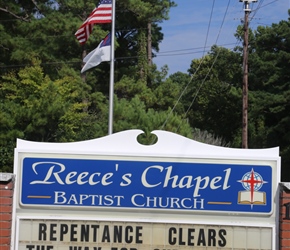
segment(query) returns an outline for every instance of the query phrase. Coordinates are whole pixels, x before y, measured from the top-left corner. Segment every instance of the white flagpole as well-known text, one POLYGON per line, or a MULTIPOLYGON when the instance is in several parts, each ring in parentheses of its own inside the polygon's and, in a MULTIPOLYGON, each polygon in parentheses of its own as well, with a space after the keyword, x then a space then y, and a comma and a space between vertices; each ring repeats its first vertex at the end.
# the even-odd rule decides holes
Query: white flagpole
POLYGON ((114 95, 114 55, 114 51, 115 31, 115 0, 112 0, 112 18, 111 37, 111 49, 110 68, 110 81, 109 100, 109 114, 108 133, 109 135, 113 133, 113 115, 114 101, 113 103, 114 95))

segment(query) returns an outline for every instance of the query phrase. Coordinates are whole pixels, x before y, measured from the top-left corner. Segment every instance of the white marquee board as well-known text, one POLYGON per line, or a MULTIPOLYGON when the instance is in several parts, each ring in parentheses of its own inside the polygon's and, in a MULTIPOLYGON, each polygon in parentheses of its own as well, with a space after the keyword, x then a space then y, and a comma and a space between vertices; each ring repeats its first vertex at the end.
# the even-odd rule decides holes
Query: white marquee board
POLYGON ((41 143, 18 140, 15 155, 16 194, 14 198, 14 234, 11 250, 51 250, 109 250, 182 249, 256 249, 275 249, 278 214, 277 207, 277 192, 280 179, 280 160, 278 148, 262 149, 236 149, 213 146, 197 142, 170 132, 160 131, 153 132, 159 140, 153 145, 140 145, 136 138, 143 132, 139 130, 129 130, 93 140, 73 143, 41 143))

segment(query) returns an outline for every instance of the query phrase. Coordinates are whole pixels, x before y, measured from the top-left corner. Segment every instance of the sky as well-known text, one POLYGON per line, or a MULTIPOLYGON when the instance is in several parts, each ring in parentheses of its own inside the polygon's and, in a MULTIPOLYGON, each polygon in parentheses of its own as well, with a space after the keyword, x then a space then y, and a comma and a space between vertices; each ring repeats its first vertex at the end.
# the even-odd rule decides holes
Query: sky
MULTIPOLYGON (((232 49, 237 45, 237 41, 234 35, 238 26, 244 18, 244 3, 237 0, 174 0, 178 7, 172 7, 169 14, 170 19, 159 24, 162 28, 162 32, 164 35, 162 43, 159 46, 159 52, 153 61, 160 70, 163 65, 168 65, 169 69, 169 75, 179 71, 187 74, 192 59, 200 58, 208 52, 212 45, 216 45, 232 49)), ((290 0, 259 0, 248 4, 251 10, 250 19, 250 28, 254 30, 260 25, 265 26, 270 26, 274 23, 278 23, 282 20, 288 20, 288 9, 290 9, 290 0)))

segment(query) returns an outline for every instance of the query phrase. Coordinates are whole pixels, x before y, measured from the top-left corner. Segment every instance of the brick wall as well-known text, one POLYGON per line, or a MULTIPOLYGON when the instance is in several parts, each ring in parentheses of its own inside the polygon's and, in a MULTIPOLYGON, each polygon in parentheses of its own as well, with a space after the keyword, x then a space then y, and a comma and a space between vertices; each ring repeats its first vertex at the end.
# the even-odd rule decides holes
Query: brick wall
POLYGON ((12 200, 14 187, 14 183, 13 179, 11 179, 7 181, 0 181, 0 249, 3 250, 10 250, 11 238, 12 215, 12 200))
POLYGON ((290 183, 280 183, 280 201, 279 230, 279 240, 280 250, 290 250, 290 183))

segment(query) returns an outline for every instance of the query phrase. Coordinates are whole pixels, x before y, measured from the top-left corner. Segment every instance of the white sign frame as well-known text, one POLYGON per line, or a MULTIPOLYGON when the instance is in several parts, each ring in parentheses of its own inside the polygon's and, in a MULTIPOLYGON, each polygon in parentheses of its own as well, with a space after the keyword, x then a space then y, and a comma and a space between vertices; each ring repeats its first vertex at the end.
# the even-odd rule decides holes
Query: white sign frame
MULTIPOLYGON (((118 214, 102 209, 98 212, 99 216, 93 220, 105 220, 109 215, 112 221, 120 221, 159 222, 184 224, 190 222, 202 224, 218 224, 233 226, 263 227, 272 229, 272 239, 273 249, 276 249, 278 243, 277 238, 279 215, 278 207, 279 203, 278 198, 278 184, 280 180, 280 165, 279 148, 261 149, 238 149, 219 147, 197 142, 179 135, 170 132, 162 131, 153 131, 152 133, 156 135, 158 139, 157 143, 153 145, 142 145, 138 143, 137 137, 144 132, 140 130, 128 130, 101 138, 82 142, 64 143, 41 143, 21 140, 17 139, 17 146, 15 150, 14 167, 14 172, 16 176, 16 194, 13 198, 13 214, 11 250, 18 250, 16 243, 18 238, 19 219, 35 219, 39 218, 56 219, 73 219, 78 220, 81 218, 76 210, 49 209, 50 216, 47 217, 47 211, 39 210, 32 208, 24 208, 19 205, 19 192, 20 186, 19 165, 23 156, 28 155, 42 155, 53 154, 57 157, 65 155, 69 156, 74 155, 77 157, 87 157, 96 156, 101 159, 110 157, 115 158, 130 158, 130 157, 142 159, 166 159, 178 161, 186 161, 190 159, 207 162, 216 162, 233 161, 236 163, 254 162, 265 163, 273 165, 277 172, 273 174, 275 189, 273 192, 273 213, 269 216, 258 218, 252 216, 232 214, 217 216, 217 213, 206 215, 202 219, 196 220, 189 219, 191 215, 187 213, 180 214, 175 211, 166 213, 149 211, 136 212, 132 213, 131 209, 124 209, 118 210, 118 214)), ((92 215, 89 211, 86 220, 92 220, 92 215)))

